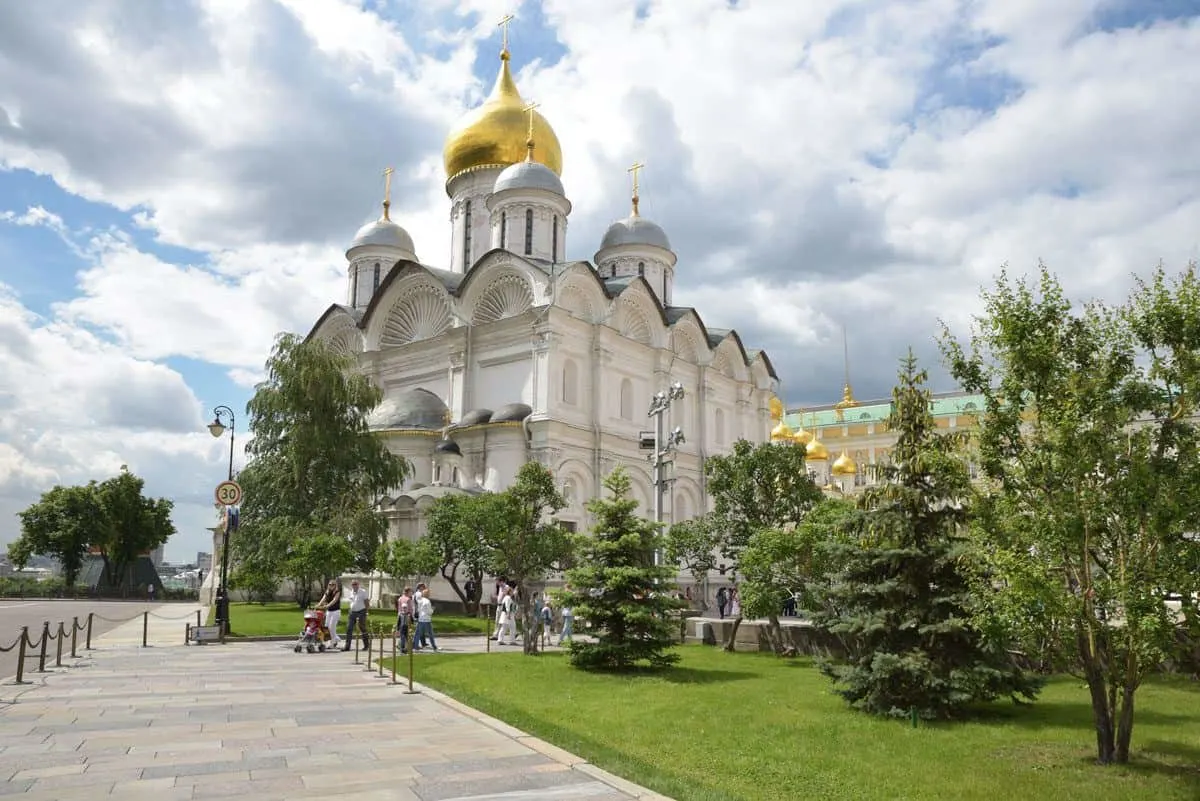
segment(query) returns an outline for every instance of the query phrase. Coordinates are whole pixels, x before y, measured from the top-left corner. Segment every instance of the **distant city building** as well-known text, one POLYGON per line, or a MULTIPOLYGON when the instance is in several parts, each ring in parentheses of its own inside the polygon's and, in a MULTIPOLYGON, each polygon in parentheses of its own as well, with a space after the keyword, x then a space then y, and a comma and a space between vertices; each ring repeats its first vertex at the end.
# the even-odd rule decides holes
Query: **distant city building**
POLYGON ((153 565, 157 568, 161 566, 164 560, 164 545, 160 545, 150 553, 150 558, 153 565))
POLYGON ((203 570, 207 573, 210 570, 213 556, 211 552, 204 552, 197 552, 194 564, 198 569, 203 570))

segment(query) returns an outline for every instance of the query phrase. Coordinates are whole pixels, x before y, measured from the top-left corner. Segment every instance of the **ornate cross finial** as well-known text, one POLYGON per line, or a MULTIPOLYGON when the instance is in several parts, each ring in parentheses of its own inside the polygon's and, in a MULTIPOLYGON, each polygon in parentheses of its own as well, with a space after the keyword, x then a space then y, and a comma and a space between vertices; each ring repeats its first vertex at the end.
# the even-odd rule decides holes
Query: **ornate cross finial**
POLYGON ((506 60, 509 56, 508 45, 509 24, 514 20, 513 14, 506 14, 497 25, 502 28, 502 44, 501 57, 506 60))
POLYGON ((633 216, 638 216, 639 212, 639 171, 645 167, 643 163, 635 161, 633 165, 627 170, 632 176, 632 210, 633 216))
POLYGON ((528 159, 532 160, 534 145, 534 111, 541 105, 536 102, 530 101, 522 109, 528 116, 528 127, 526 144, 528 152, 528 159))
POLYGON ((390 208, 390 191, 391 179, 394 169, 389 166, 383 172, 385 179, 385 195, 383 203, 383 220, 390 220, 389 212, 390 208))

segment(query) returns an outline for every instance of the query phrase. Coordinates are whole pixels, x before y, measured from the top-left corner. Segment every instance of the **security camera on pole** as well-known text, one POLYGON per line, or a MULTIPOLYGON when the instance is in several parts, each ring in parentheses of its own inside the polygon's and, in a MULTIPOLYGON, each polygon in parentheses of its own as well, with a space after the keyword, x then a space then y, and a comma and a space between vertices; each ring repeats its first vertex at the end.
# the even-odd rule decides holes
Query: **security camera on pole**
MULTIPOLYGON (((653 396, 647 415, 655 420, 652 438, 647 431, 641 438, 640 446, 653 448, 649 458, 653 466, 654 502, 654 519, 656 523, 663 523, 663 500, 666 489, 673 480, 666 477, 664 469, 669 460, 667 457, 675 451, 677 446, 685 443, 685 437, 680 427, 673 428, 669 433, 665 432, 665 417, 673 401, 682 399, 685 394, 682 384, 674 381, 666 391, 659 391, 653 396)), ((662 556, 660 551, 655 551, 655 565, 660 564, 662 556)))

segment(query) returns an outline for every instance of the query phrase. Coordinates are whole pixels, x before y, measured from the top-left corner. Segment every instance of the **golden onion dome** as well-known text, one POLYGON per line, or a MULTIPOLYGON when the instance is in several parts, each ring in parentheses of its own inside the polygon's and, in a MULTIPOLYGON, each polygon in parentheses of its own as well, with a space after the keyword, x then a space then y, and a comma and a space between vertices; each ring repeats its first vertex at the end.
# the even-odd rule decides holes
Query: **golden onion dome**
POLYGON ((820 442, 815 433, 812 438, 806 446, 806 457, 808 461, 823 461, 827 460, 829 456, 828 451, 824 444, 820 442))
POLYGON ((836 459, 831 467, 832 474, 840 476, 854 476, 857 472, 857 466, 854 460, 848 454, 844 449, 840 456, 836 459))
MULTIPOLYGON (((530 115, 511 75, 508 51, 501 52, 501 67, 491 94, 480 106, 467 113, 452 129, 445 142, 443 154, 447 180, 470 170, 488 167, 506 167, 526 160, 530 115)), ((560 176, 562 172, 562 152, 556 134, 542 115, 535 110, 532 114, 533 140, 536 144, 532 158, 560 176)))
POLYGON ((793 434, 793 439, 796 444, 806 447, 813 439, 813 433, 803 428, 802 422, 800 426, 793 434))
POLYGON ((770 439, 772 443, 793 442, 793 433, 791 428, 781 419, 771 432, 770 439))

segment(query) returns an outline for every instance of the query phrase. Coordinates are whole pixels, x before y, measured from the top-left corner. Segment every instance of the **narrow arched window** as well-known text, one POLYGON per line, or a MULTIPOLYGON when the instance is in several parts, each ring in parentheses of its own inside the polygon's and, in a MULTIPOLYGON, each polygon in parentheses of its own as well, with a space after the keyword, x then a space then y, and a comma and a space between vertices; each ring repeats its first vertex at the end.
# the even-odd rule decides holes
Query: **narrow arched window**
POLYGON ((631 380, 625 377, 620 384, 619 397, 619 414, 622 419, 629 420, 633 420, 633 389, 631 380))
POLYGON ((472 228, 472 205, 470 200, 466 200, 464 206, 464 225, 463 248, 463 260, 464 270, 470 267, 471 244, 472 228))
POLYGON ((352 282, 350 303, 352 307, 358 307, 358 286, 359 270, 356 265, 352 273, 352 282))
POLYGON ((531 255, 533 247, 533 209, 527 209, 525 216, 524 255, 531 255))
POLYGON ((381 279, 381 264, 378 262, 374 264, 373 277, 373 288, 372 290, 373 294, 378 291, 381 279))
POLYGON ((559 222, 556 214, 553 218, 552 235, 552 243, 551 262, 557 262, 558 250, 559 226, 559 222))
POLYGON ((574 361, 568 360, 564 362, 562 377, 563 381, 562 386, 562 400, 565 404, 572 405, 577 405, 578 401, 578 369, 574 361))
POLYGON ((500 217, 500 241, 499 246, 502 250, 506 248, 506 233, 507 223, 506 212, 502 210, 500 217))

